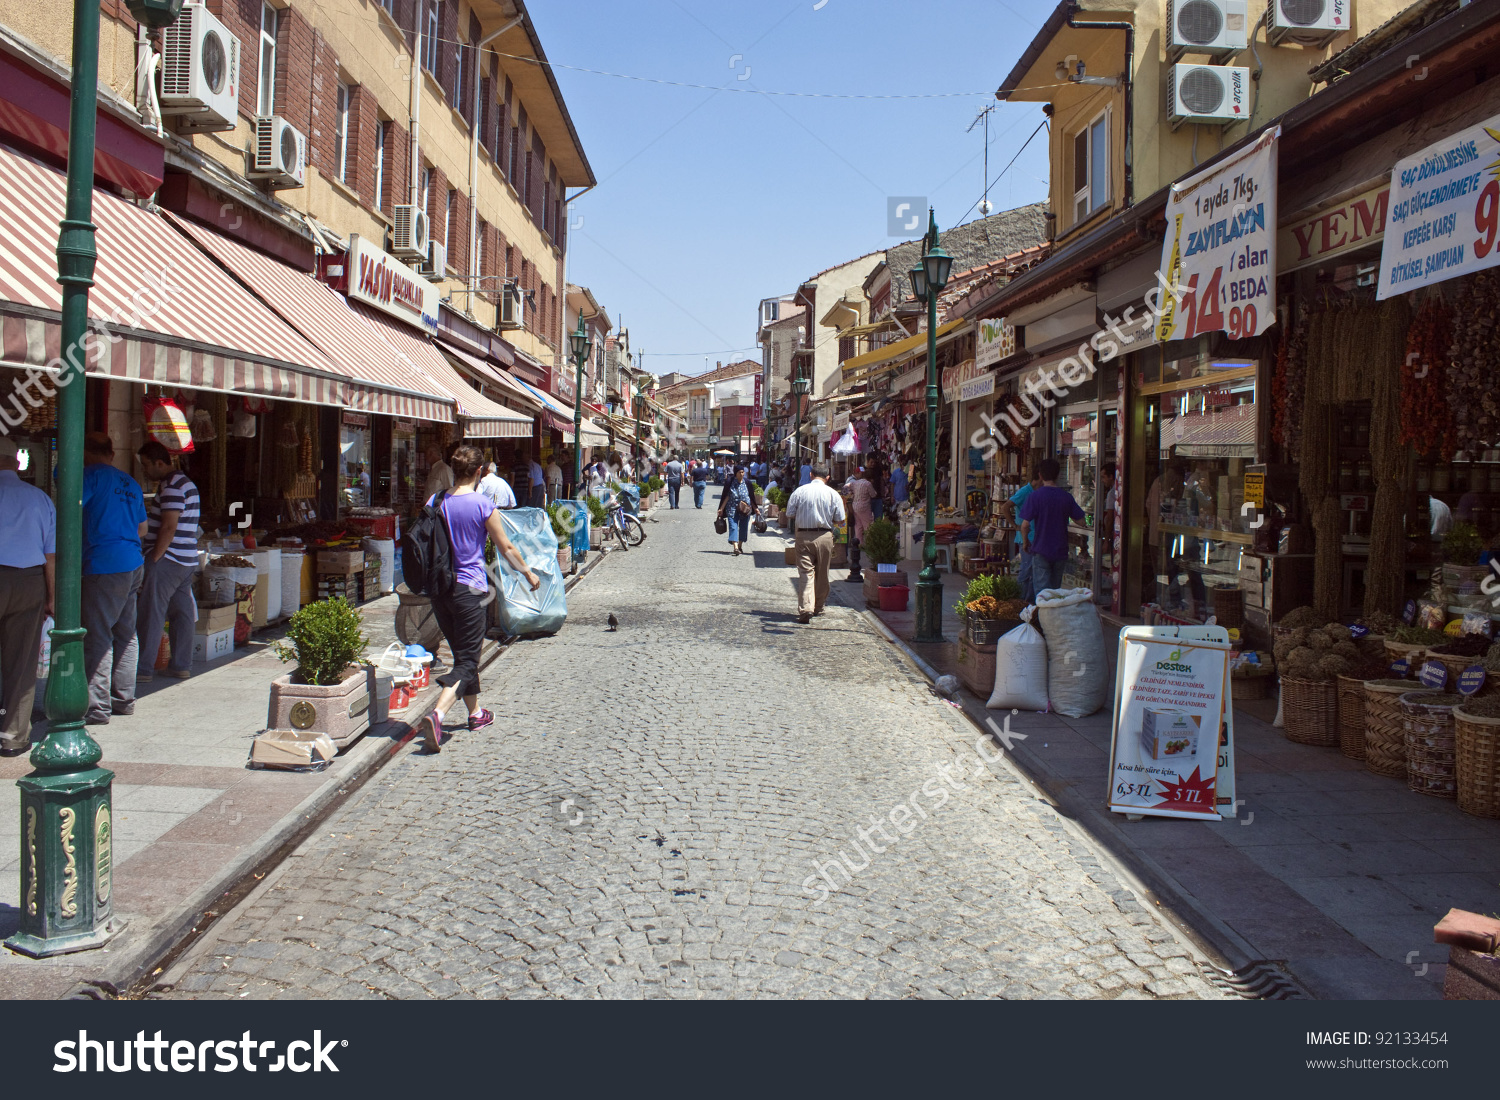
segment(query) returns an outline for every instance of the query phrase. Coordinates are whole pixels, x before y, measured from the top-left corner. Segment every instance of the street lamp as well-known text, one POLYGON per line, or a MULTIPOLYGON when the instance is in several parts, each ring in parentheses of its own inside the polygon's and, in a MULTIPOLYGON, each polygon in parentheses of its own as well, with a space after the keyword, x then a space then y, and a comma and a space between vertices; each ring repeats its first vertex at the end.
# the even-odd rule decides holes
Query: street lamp
POLYGON ((811 391, 811 381, 801 373, 799 367, 799 372, 792 385, 796 403, 796 433, 794 437, 794 473, 800 483, 801 456, 800 451, 800 436, 802 417, 803 398, 811 391))
POLYGON ((584 367, 592 351, 592 345, 585 327, 581 310, 578 317, 578 327, 569 337, 570 348, 576 365, 576 378, 574 430, 574 477, 575 495, 581 495, 582 475, 582 450, 581 433, 582 411, 582 387, 584 367))
POLYGON ((927 340, 928 350, 926 404, 927 410, 926 466, 926 523, 923 548, 924 565, 917 583, 915 642, 940 642, 942 638, 942 583, 936 568, 936 453, 939 395, 936 368, 937 303, 950 275, 952 260, 940 246, 934 211, 930 208, 925 254, 920 265, 911 272, 915 292, 920 286, 920 297, 927 305, 927 340))
POLYGON ((640 441, 642 416, 646 405, 646 399, 642 388, 638 387, 633 400, 635 415, 635 452, 633 456, 634 468, 639 472, 641 457, 642 445, 640 441))
MULTIPOLYGON (((49 734, 29 755, 35 771, 17 782, 21 790, 21 832, 20 927, 6 942, 11 949, 32 957, 45 957, 103 946, 122 928, 113 916, 112 772, 98 766, 103 752, 84 727, 89 691, 83 657, 84 630, 81 626, 82 515, 82 458, 86 405, 79 361, 64 350, 59 377, 54 628, 45 702, 49 734)), ((97 255, 92 214, 100 36, 99 0, 76 0, 74 12, 66 206, 57 248, 58 280, 62 287, 61 338, 64 349, 82 349, 88 322, 88 305, 97 255)), ((146 27, 167 27, 180 13, 181 0, 127 0, 132 15, 146 27)))

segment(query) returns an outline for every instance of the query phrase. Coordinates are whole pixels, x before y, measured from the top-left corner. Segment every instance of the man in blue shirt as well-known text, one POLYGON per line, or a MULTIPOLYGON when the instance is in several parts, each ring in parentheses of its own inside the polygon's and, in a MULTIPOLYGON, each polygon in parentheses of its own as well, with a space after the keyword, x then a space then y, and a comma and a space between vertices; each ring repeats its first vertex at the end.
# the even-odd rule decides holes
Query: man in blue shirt
POLYGON ((1068 525, 1070 520, 1082 522, 1086 515, 1070 493, 1055 484, 1061 468, 1055 459, 1045 459, 1038 466, 1042 484, 1032 492, 1021 507, 1021 532, 1032 544, 1031 580, 1034 600, 1036 593, 1060 587, 1068 555, 1068 525))
POLYGON ((895 504, 899 505, 906 502, 909 497, 909 480, 904 466, 897 464, 891 474, 892 497, 895 504))
POLYGON ((83 515, 82 622, 87 632, 84 645, 85 669, 89 685, 89 704, 84 718, 87 725, 109 724, 111 715, 133 714, 139 649, 137 630, 138 598, 144 575, 144 558, 140 542, 147 520, 142 491, 136 480, 113 465, 114 445, 106 433, 90 433, 85 439, 82 505, 83 515))
POLYGON ((46 618, 53 613, 55 594, 56 509, 47 494, 19 479, 18 446, 9 436, 0 436, 0 569, 0 755, 13 756, 28 751, 42 633, 46 618))
POLYGON ((1020 510, 1035 489, 1041 486, 1040 475, 1034 470, 1030 481, 1009 497, 1007 503, 1009 518, 1018 525, 1014 541, 1018 564, 1016 576, 1022 592, 1022 599, 1028 604, 1034 601, 1035 590, 1031 586, 1032 556, 1030 543, 1024 540, 1019 527, 1020 521, 1020 510))
POLYGON ((809 463, 805 462, 801 465, 799 487, 807 485, 811 482, 813 475, 812 467, 809 463))

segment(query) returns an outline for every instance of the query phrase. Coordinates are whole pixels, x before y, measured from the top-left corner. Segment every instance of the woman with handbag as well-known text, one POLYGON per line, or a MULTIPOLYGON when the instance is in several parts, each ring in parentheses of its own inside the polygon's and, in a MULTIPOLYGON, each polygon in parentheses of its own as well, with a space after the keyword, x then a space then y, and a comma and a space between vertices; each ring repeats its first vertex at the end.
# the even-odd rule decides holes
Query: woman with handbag
POLYGON ((738 467, 732 474, 721 499, 716 528, 726 534, 735 556, 741 555, 748 533, 751 517, 757 506, 758 487, 748 479, 744 467, 738 467))

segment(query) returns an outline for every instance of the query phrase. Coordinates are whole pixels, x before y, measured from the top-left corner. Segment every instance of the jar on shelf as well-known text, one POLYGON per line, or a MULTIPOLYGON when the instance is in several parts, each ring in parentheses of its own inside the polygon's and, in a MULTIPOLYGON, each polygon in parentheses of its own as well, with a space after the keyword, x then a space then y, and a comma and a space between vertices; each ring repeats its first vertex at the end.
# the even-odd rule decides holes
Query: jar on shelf
POLYGON ((1433 469, 1431 483, 1431 492, 1450 492, 1451 474, 1451 466, 1446 463, 1437 463, 1433 469))
POLYGON ((1356 477, 1356 487, 1358 491, 1370 491, 1373 487, 1373 473, 1371 460, 1367 457, 1359 460, 1356 477))
POLYGON ((1415 478, 1415 489, 1419 492, 1427 492, 1431 490, 1432 471, 1430 466, 1424 463, 1417 466, 1415 478))

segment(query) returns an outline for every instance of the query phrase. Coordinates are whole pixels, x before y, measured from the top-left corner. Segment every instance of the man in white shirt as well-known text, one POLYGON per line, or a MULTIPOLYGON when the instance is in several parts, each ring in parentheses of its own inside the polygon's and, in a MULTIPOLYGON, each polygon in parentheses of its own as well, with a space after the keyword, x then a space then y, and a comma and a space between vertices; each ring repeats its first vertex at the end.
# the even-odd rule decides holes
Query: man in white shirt
POLYGON ((492 462, 488 467, 488 471, 478 484, 477 490, 489 499, 496 509, 512 509, 517 507, 517 500, 511 487, 507 481, 499 476, 496 464, 492 462))
POLYGON ((553 501, 561 499, 564 480, 563 471, 555 456, 550 459, 544 471, 549 498, 553 501))
POLYGON ((798 622, 806 625, 814 615, 822 615, 829 590, 829 572, 834 543, 834 531, 847 521, 842 496, 827 484, 828 466, 821 462, 811 466, 809 481, 793 491, 786 505, 787 516, 794 529, 800 585, 798 622))
POLYGON ((425 484, 423 501, 427 500, 441 492, 446 492, 454 487, 454 478, 451 469, 445 461, 442 448, 433 442, 425 452, 429 463, 429 470, 425 484))
POLYGON ((1440 538, 1448 533, 1453 525, 1452 511, 1446 504, 1434 496, 1429 496, 1429 510, 1431 522, 1430 535, 1434 538, 1440 538))

